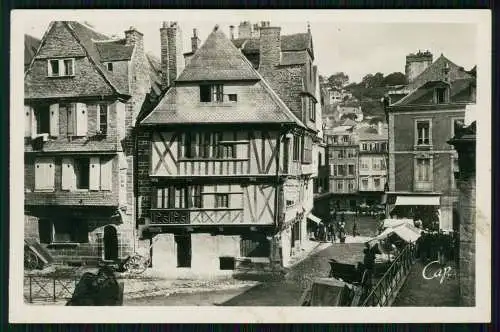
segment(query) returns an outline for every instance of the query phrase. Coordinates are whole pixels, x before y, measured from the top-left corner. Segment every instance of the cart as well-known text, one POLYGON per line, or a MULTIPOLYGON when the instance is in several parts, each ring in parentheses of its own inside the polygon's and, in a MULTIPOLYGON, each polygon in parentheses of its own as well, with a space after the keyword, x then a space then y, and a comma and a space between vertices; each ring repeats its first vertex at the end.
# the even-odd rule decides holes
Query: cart
POLYGON ((33 239, 24 239, 24 266, 26 270, 42 269, 47 266, 54 262, 54 260, 48 250, 44 247, 37 241, 33 239))

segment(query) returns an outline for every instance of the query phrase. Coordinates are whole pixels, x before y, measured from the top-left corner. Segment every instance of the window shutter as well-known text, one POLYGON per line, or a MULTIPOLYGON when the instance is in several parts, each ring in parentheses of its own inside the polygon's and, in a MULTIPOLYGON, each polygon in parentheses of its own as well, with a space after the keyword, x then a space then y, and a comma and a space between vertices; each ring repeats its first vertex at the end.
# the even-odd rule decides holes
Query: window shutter
POLYGON ((25 126, 24 124, 25 132, 25 137, 31 137, 32 127, 32 113, 33 111, 31 106, 26 105, 24 106, 25 112, 25 126))
POLYGON ((52 223, 50 220, 46 219, 39 219, 38 224, 39 237, 40 243, 49 244, 52 242, 52 223))
POLYGON ((76 179, 75 175, 74 170, 73 160, 69 158, 63 158, 62 163, 62 190, 71 190, 75 188, 76 186, 76 179))
POLYGON ((100 177, 101 185, 101 190, 112 190, 112 165, 113 159, 109 159, 107 160, 101 160, 101 165, 100 163, 101 171, 100 177))
POLYGON ((54 104, 50 105, 50 136, 55 137, 59 136, 59 104, 54 104))
POLYGON ((76 119, 76 106, 75 104, 71 104, 67 106, 67 135, 70 136, 75 135, 76 119))
POLYGON ((50 160, 45 163, 45 167, 44 172, 45 170, 46 185, 46 189, 49 189, 54 190, 55 178, 55 165, 54 160, 50 160))
POLYGON ((35 163, 35 190, 44 189, 45 184, 44 173, 44 164, 40 160, 36 160, 35 163))
POLYGON ((86 136, 87 134, 87 109, 86 104, 82 103, 77 103, 76 106, 76 135, 79 136, 86 136))
POLYGON ((101 175, 100 162, 99 157, 91 157, 90 159, 89 184, 89 189, 92 190, 99 190, 100 188, 101 175))

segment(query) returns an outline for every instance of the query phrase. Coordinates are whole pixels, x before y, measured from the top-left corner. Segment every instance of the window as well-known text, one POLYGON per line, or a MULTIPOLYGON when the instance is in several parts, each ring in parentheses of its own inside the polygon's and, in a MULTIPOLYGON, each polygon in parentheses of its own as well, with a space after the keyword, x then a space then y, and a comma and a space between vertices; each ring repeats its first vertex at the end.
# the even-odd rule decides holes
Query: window
POLYGON ((337 166, 338 168, 338 175, 341 176, 345 176, 346 174, 346 165, 339 165, 337 166))
POLYGON ((459 167, 458 158, 457 156, 452 156, 452 168, 451 181, 451 185, 452 189, 457 189, 456 185, 455 176, 458 175, 459 171, 459 167))
POLYGON ((341 191, 342 189, 343 191, 343 183, 342 181, 338 181, 337 184, 337 190, 341 191))
POLYGON ((347 156, 350 158, 355 157, 355 150, 353 149, 347 149, 347 156))
POLYGON ((349 136, 345 135, 343 137, 343 141, 344 143, 348 143, 349 139, 349 136))
POLYGON ((426 158, 418 158, 416 161, 416 180, 419 181, 431 181, 431 176, 430 159, 426 158))
POLYGON ((367 144, 363 143, 362 145, 362 149, 363 151, 367 151, 367 144))
POLYGON ((354 183, 355 182, 349 181, 348 185, 348 189, 351 191, 354 190, 354 186, 355 188, 354 183))
POLYGON ((338 176, 338 174, 337 165, 330 165, 331 167, 331 174, 334 176, 338 176))
POLYGON ((228 98, 230 102, 237 102, 237 94, 228 94, 228 98))
POLYGON ((362 181, 362 188, 364 189, 368 189, 368 178, 363 178, 362 181))
POLYGON ((318 165, 319 167, 322 166, 322 154, 320 153, 318 153, 318 165))
POLYGON ((108 64, 107 62, 107 70, 109 71, 113 71, 113 63, 109 62, 108 64))
POLYGON ((170 208, 182 209, 186 208, 186 193, 187 191, 185 187, 175 187, 173 191, 174 193, 173 204, 170 208))
POLYGON ((372 160, 372 164, 373 170, 380 170, 380 163, 379 159, 375 158, 372 160))
POLYGON ((77 158, 76 160, 75 158, 74 168, 76 179, 76 189, 89 189, 90 171, 90 159, 88 158, 77 158))
POLYGON ((369 168, 368 165, 368 161, 365 159, 361 159, 360 168, 366 170, 369 168))
POLYGON ((300 145, 301 139, 300 141, 300 136, 295 135, 293 138, 293 161, 299 161, 300 155, 301 143, 300 145))
POLYGON ((188 208, 202 208, 202 196, 201 194, 202 190, 202 186, 198 185, 194 186, 190 186, 188 189, 188 208))
POLYGON ((293 200, 286 200, 286 207, 289 207, 295 205, 295 201, 293 200))
POLYGON ((379 160, 380 162, 380 170, 386 170, 386 163, 385 159, 381 159, 379 160))
POLYGON ((108 123, 108 105, 104 104, 99 104, 98 111, 99 112, 98 117, 98 133, 104 135, 107 133, 108 123))
POLYGON ((338 158, 345 158, 346 156, 346 150, 344 149, 340 149, 338 153, 338 158))
POLYGON ((86 243, 88 242, 88 225, 86 220, 77 219, 71 220, 57 218, 53 220, 45 219, 39 219, 39 235, 41 243, 50 244, 86 243))
POLYGON ((67 136, 87 136, 87 126, 88 122, 87 113, 87 109, 86 104, 80 103, 72 103, 74 104, 62 105, 60 106, 66 109, 67 121, 67 136))
POLYGON ((54 59, 48 61, 48 76, 51 77, 61 77, 74 76, 74 59, 54 59))
POLYGON ((416 132, 417 141, 417 145, 429 145, 430 143, 430 122, 431 121, 427 120, 416 121, 416 126, 417 134, 416 132))
POLYGON ((375 178, 373 179, 374 183, 374 187, 375 189, 379 189, 381 184, 381 182, 380 178, 375 178))
POLYGON ((302 162, 306 164, 312 163, 312 138, 309 136, 304 136, 303 139, 303 151, 302 162))
POLYGON ((452 128, 451 137, 454 137, 458 131, 459 132, 464 126, 464 118, 455 118, 453 119, 452 120, 452 128))
POLYGON ((215 208, 227 208, 229 207, 228 198, 229 195, 227 194, 215 194, 215 208))
POLYGON ((441 104, 446 102, 446 89, 444 88, 437 88, 436 91, 436 103, 441 104))
POLYGON ((215 85, 200 85, 200 102, 222 102, 223 100, 223 85, 219 84, 215 85))
POLYGON ((338 136, 336 135, 333 136, 333 141, 335 144, 338 143, 338 136))
POLYGON ((312 121, 316 121, 316 113, 315 104, 316 104, 314 100, 313 99, 309 97, 308 99, 309 105, 309 119, 312 121))
POLYGON ((185 134, 184 145, 184 157, 187 158, 194 158, 197 156, 196 151, 196 135, 193 133, 188 132, 185 134))
POLYGON ((49 107, 48 105, 46 106, 42 106, 36 107, 34 111, 35 113, 36 129, 36 133, 39 134, 50 133, 50 118, 49 107))
POLYGON ((354 165, 348 165, 348 175, 355 175, 355 169, 354 165))

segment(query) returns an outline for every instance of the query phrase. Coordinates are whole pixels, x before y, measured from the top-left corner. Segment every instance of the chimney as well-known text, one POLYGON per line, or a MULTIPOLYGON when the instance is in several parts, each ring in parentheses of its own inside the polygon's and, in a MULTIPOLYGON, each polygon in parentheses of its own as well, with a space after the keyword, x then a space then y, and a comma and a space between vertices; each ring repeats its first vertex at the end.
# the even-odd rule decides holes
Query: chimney
POLYGON ((421 52, 420 50, 415 54, 412 53, 406 56, 406 62, 405 71, 406 77, 409 83, 410 83, 432 63, 433 59, 433 55, 429 51, 421 52))
POLYGON ((279 65, 281 58, 281 38, 280 34, 281 28, 279 27, 271 27, 269 22, 262 22, 260 30, 260 59, 259 68, 267 66, 274 66, 279 65))
POLYGON ((252 37, 255 38, 259 38, 260 36, 260 28, 258 24, 254 24, 253 26, 252 37))
POLYGON ((252 37, 251 34, 251 25, 249 21, 244 21, 240 23, 238 30, 238 38, 241 38, 248 39, 252 37))
POLYGON ((162 82, 162 89, 165 90, 172 85, 175 80, 182 70, 184 66, 182 51, 182 39, 180 27, 178 26, 177 22, 163 22, 160 32, 161 58, 162 82))
POLYGON ((200 39, 199 39, 197 34, 197 30, 195 27, 193 30, 193 37, 191 39, 192 52, 194 53, 198 48, 200 43, 201 43, 200 39))
POLYGON ((231 40, 234 40, 234 27, 235 29, 234 25, 230 25, 230 36, 231 40))
POLYGON ((136 44, 138 43, 142 45, 143 45, 143 34, 135 29, 134 27, 130 27, 129 30, 125 31, 126 43, 127 46, 131 46, 136 44))

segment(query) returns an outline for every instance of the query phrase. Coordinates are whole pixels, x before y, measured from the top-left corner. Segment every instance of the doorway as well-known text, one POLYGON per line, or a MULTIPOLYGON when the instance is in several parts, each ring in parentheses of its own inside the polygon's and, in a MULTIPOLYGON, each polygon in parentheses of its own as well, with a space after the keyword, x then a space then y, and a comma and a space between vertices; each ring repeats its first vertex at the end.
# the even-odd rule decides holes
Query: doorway
POLYGON ((104 260, 107 261, 116 261, 118 258, 118 243, 117 232, 115 227, 111 225, 107 225, 104 229, 104 260))
POLYGON ((175 235, 176 248, 177 254, 177 267, 182 268, 190 268, 191 266, 192 249, 191 240, 191 235, 189 234, 187 235, 175 235))

